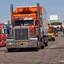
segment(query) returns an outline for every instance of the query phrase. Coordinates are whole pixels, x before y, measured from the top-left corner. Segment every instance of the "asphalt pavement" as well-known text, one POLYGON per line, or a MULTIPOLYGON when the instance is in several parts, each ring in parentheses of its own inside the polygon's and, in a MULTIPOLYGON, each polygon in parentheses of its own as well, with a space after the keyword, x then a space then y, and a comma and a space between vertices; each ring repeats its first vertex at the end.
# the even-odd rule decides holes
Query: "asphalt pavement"
POLYGON ((48 46, 43 49, 38 50, 40 51, 35 51, 31 50, 31 51, 26 50, 22 51, 24 50, 13 52, 7 52, 7 51, 6 47, 1 47, 0 50, 0 64, 64 64, 64 37, 62 37, 62 33, 60 32, 58 32, 58 36, 57 36, 55 41, 49 41, 48 46))

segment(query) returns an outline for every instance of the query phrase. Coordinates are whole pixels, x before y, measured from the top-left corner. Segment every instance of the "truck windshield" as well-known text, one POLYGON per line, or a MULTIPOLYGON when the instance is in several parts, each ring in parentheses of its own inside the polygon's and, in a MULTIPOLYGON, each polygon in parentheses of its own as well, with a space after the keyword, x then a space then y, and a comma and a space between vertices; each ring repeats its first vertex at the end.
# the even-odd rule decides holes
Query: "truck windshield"
POLYGON ((15 26, 28 25, 26 26, 33 25, 33 20, 22 20, 18 21, 15 21, 15 26))

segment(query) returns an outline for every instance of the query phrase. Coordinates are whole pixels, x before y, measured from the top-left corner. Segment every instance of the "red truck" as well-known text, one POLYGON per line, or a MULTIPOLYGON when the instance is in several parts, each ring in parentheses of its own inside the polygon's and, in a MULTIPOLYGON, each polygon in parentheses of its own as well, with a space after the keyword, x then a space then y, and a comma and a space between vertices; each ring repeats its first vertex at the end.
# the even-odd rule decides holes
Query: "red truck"
POLYGON ((6 40, 7 36, 6 31, 6 26, 2 23, 0 23, 0 48, 2 46, 6 46, 6 40))
POLYGON ((35 48, 35 50, 40 50, 38 49, 43 48, 48 45, 48 26, 46 18, 46 14, 47 14, 44 8, 45 7, 40 6, 38 2, 37 5, 38 6, 25 6, 17 7, 17 8, 14 12, 13 9, 13 5, 11 5, 11 22, 12 26, 11 33, 12 37, 7 39, 7 45, 6 46, 8 51, 12 51, 13 49, 22 48, 35 48))

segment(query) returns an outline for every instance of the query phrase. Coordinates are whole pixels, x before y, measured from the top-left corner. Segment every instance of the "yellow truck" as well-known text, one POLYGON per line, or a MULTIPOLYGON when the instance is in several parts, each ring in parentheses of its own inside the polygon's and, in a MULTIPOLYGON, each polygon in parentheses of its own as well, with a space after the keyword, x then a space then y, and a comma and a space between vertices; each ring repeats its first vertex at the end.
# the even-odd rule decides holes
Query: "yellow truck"
POLYGON ((55 37, 58 35, 57 28, 56 28, 53 26, 49 26, 48 31, 48 39, 51 40, 55 41, 55 37))

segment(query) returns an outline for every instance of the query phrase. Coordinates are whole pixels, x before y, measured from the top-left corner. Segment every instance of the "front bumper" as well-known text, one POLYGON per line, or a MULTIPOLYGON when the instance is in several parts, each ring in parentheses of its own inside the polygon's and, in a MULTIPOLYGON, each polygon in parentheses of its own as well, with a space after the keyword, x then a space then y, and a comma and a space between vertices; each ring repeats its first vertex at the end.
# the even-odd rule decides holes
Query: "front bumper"
POLYGON ((28 41, 30 42, 25 42, 24 45, 21 41, 21 45, 19 42, 14 42, 10 44, 9 41, 6 45, 6 47, 9 48, 28 48, 37 47, 37 41, 28 41))

